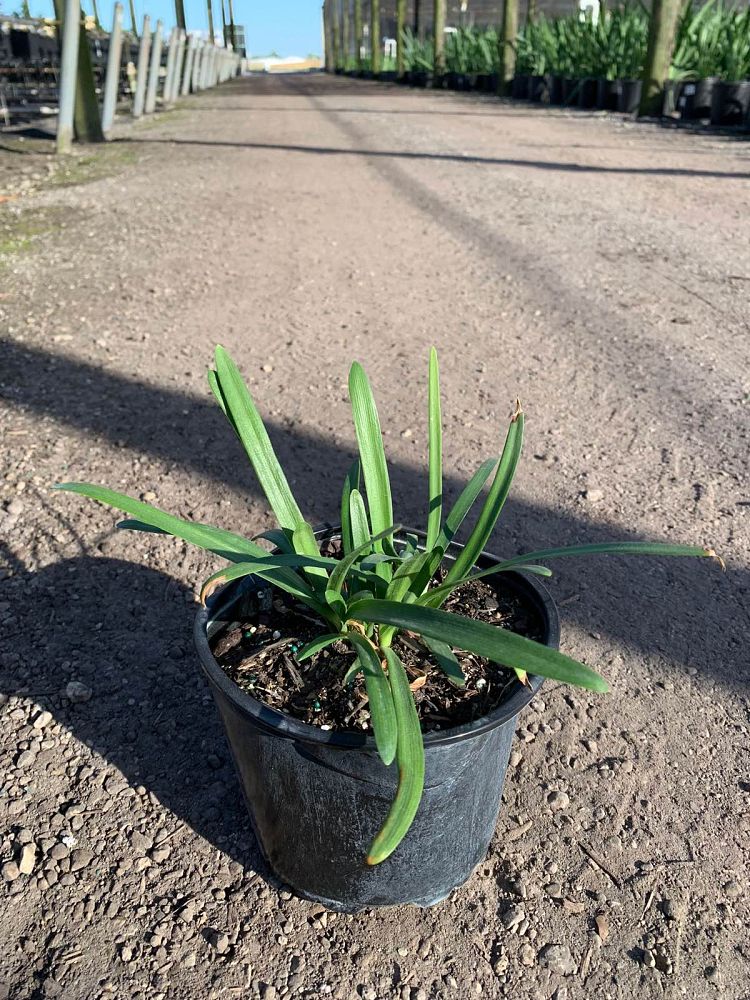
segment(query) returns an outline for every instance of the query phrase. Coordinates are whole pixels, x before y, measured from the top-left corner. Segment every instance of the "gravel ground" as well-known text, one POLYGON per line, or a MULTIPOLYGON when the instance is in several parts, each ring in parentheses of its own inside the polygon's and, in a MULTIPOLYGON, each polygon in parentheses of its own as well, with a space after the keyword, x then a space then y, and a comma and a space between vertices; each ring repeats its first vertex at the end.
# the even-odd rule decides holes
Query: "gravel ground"
POLYGON ((11 178, 0 211, 0 314, 2 318, 0 531, 1 853, 0 998, 319 997, 414 1000, 475 996, 544 1000, 750 997, 750 770, 748 666, 748 337, 750 159, 747 145, 730 137, 697 136, 596 115, 556 113, 473 98, 313 77, 242 81, 192 99, 179 111, 117 134, 120 141, 59 168, 42 144, 2 143, 0 178, 11 178), (249 379, 310 519, 330 518, 354 446, 345 384, 349 360, 360 358, 375 382, 391 460, 398 517, 423 523, 426 351, 435 342, 442 360, 448 491, 452 496, 479 461, 497 450, 516 394, 527 412, 526 457, 492 548, 504 552, 582 540, 649 537, 713 544, 728 559, 725 575, 709 562, 609 559, 561 563, 553 587, 563 618, 563 648, 604 672, 613 693, 597 698, 549 682, 521 720, 493 848, 467 885, 430 911, 407 908, 343 916, 298 899, 264 872, 216 716, 190 644, 195 587, 216 562, 176 542, 114 533, 112 511, 47 490, 58 479, 94 480, 153 499, 177 513, 252 533, 272 523, 243 457, 208 394, 204 373, 216 340, 233 351, 249 379))

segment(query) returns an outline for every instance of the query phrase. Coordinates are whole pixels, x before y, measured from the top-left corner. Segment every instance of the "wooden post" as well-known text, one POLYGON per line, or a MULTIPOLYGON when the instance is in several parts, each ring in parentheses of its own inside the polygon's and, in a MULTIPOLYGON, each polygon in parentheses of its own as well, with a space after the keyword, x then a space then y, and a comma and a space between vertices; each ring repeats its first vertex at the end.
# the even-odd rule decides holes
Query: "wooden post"
POLYGON ((681 0, 652 0, 652 8, 649 29, 648 47, 642 81, 642 94, 638 115, 643 116, 657 116, 661 113, 664 85, 668 77, 673 51, 677 23, 681 7, 681 0))
POLYGON ((381 21, 380 0, 371 0, 371 24, 370 28, 371 40, 371 69, 374 76, 379 76, 382 66, 382 46, 381 21))
POLYGON ((122 20, 123 8, 121 3, 117 2, 114 8, 112 31, 110 35, 102 114, 102 129, 106 137, 111 129, 114 119, 119 88, 122 44, 122 20))
POLYGON ((348 64, 350 53, 350 31, 349 6, 350 0, 341 0, 341 28, 342 50, 342 67, 345 72, 348 68, 348 64))
POLYGON ((74 113, 76 98, 78 51, 80 36, 77 23, 80 16, 79 0, 65 0, 64 12, 60 0, 56 0, 56 17, 60 26, 57 31, 62 34, 61 55, 61 68, 59 106, 56 141, 56 151, 61 154, 71 153, 73 135, 74 113))
POLYGON ((334 70, 338 70, 340 66, 341 54, 340 20, 338 14, 338 5, 341 0, 330 0, 330 12, 332 27, 333 55, 334 70))
POLYGON ((186 28, 186 23, 184 5, 183 0, 175 0, 175 4, 176 24, 178 28, 184 31, 186 28))
POLYGON ((149 114, 154 112, 156 104, 156 95, 159 77, 161 63, 162 43, 162 21, 158 20, 153 34, 151 50, 150 66, 147 87, 145 105, 145 113, 149 114))
POLYGON ((181 87, 181 96, 189 96, 191 84, 193 73, 193 66, 197 40, 195 35, 191 34, 188 38, 187 45, 187 51, 183 76, 181 87))
POLYGON ((500 46, 500 69, 498 81, 498 92, 505 95, 509 92, 515 72, 516 56, 516 43, 518 32, 518 0, 504 0, 502 28, 499 42, 500 46))
POLYGON ((447 7, 446 0, 434 0, 433 29, 434 35, 433 39, 434 73, 437 81, 445 72, 445 43, 446 9, 447 7))
POLYGON ((403 78, 405 71, 405 61, 404 42, 403 37, 406 26, 406 0, 397 0, 396 5, 396 16, 397 54, 396 58, 397 62, 396 69, 398 79, 403 78))
POLYGON ((364 43, 363 31, 362 0, 354 0, 354 22, 355 52, 356 68, 360 73, 362 70, 362 51, 364 43))
POLYGON ((208 23, 209 35, 209 41, 212 46, 214 43, 214 30, 213 15, 212 0, 207 0, 208 23))
POLYGON ((331 19, 331 0, 324 0, 322 7, 323 22, 324 44, 324 61, 325 71, 329 73, 333 72, 335 68, 333 40, 333 33, 331 19))
POLYGON ((140 118, 144 111, 149 62, 149 56, 151 43, 150 16, 145 14, 142 32, 140 40, 136 74, 136 85, 132 113, 134 118, 140 118))

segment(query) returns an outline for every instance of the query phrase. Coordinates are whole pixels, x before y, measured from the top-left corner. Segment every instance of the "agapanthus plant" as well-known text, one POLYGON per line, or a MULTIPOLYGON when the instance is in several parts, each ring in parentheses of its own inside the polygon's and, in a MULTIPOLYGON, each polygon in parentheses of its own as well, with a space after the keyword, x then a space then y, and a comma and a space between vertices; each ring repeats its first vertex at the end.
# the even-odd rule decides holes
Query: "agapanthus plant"
POLYGON ((500 456, 483 462, 447 513, 443 498, 441 410, 437 356, 433 348, 429 362, 428 401, 428 509, 423 543, 394 523, 391 492, 379 418, 368 379, 359 363, 352 364, 348 383, 360 456, 346 474, 341 501, 341 558, 322 557, 316 535, 298 507, 256 407, 236 366, 223 347, 217 347, 209 382, 218 403, 244 447, 279 526, 249 539, 230 531, 177 518, 146 503, 97 485, 68 483, 56 487, 104 502, 131 516, 117 527, 172 535, 214 553, 231 564, 210 577, 201 588, 204 603, 214 589, 252 574, 306 605, 320 622, 320 634, 296 653, 299 664, 335 642, 348 642, 357 656, 343 683, 350 683, 360 671, 364 677, 375 744, 384 765, 398 765, 398 791, 366 859, 373 866, 389 856, 405 836, 419 807, 424 781, 424 747, 419 718, 405 668, 393 645, 396 635, 405 631, 422 643, 425 652, 457 687, 466 683, 456 651, 470 652, 515 670, 522 684, 530 673, 605 693, 607 684, 595 671, 558 651, 503 628, 440 609, 451 593, 468 582, 515 569, 548 577, 552 575, 542 560, 587 553, 633 553, 678 556, 716 556, 710 548, 645 542, 612 542, 548 549, 508 558, 480 571, 474 568, 494 529, 507 498, 521 451, 525 415, 516 403, 500 456), (475 502, 479 509, 472 529, 456 556, 448 549, 475 502), (274 552, 260 546, 259 539, 272 543, 274 552), (488 481, 489 489, 483 500, 478 499, 488 481))

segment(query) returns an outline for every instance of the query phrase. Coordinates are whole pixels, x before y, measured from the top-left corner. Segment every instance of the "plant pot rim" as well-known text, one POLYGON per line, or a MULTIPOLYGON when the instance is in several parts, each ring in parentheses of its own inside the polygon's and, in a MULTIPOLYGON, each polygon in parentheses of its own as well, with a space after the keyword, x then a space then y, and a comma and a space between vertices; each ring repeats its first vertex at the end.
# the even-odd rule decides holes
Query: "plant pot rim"
MULTIPOLYGON (((209 682, 219 688, 240 714, 251 717, 255 725, 280 737, 311 744, 326 745, 343 749, 377 752, 372 735, 359 734, 353 731, 323 730, 271 708, 244 691, 228 677, 215 658, 209 645, 208 628, 222 611, 228 611, 246 590, 271 586, 251 575, 217 590, 206 607, 200 608, 195 617, 193 635, 200 662, 209 682)), ((425 747, 434 747, 469 739, 503 724, 519 714, 538 693, 544 678, 529 674, 527 686, 516 681, 509 696, 490 713, 470 722, 444 730, 423 733, 425 747)), ((548 590, 534 575, 516 570, 502 574, 502 578, 533 599, 544 620, 546 645, 557 648, 560 634, 559 618, 556 605, 548 590)), ((500 558, 488 552, 482 552, 476 562, 478 566, 499 562, 500 558)), ((332 524, 315 530, 316 536, 330 537, 340 529, 332 524)), ((404 527, 403 531, 424 537, 424 532, 404 527)), ((458 542, 450 546, 454 551, 463 547, 458 542)))

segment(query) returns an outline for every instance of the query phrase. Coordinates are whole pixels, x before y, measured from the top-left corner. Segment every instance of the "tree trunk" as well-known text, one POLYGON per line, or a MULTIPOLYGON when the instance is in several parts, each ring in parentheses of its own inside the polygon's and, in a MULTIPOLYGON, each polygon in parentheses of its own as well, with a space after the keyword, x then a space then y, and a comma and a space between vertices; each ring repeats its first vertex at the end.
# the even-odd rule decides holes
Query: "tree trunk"
POLYGON ((414 25, 413 29, 415 37, 421 40, 420 34, 421 30, 421 20, 420 16, 421 10, 421 0, 414 0, 414 25))
POLYGON ((354 0, 354 24, 355 46, 355 54, 356 64, 358 71, 362 70, 363 32, 362 0, 354 0))
POLYGON ((335 68, 333 49, 333 34, 331 22, 331 0, 324 0, 322 7, 323 23, 324 45, 324 66, 326 72, 331 73, 335 68))
POLYGON ((234 52, 237 47, 236 42, 236 36, 233 12, 233 0, 228 0, 229 27, 231 44, 234 52))
POLYGON ((381 29, 380 0, 371 0, 371 26, 370 30, 371 38, 371 69, 374 75, 379 75, 382 67, 382 42, 381 29))
POLYGON ((515 73, 516 55, 516 42, 518 31, 518 0, 504 0, 502 29, 500 40, 500 68, 498 84, 498 89, 501 94, 508 94, 515 73))
POLYGON ((446 0, 434 0, 433 30, 434 36, 433 40, 434 68, 434 73, 436 77, 442 76, 445 72, 445 33, 447 6, 446 0))
POLYGON ((406 0, 397 0, 396 7, 397 25, 396 29, 397 43, 397 75, 399 79, 403 77, 405 70, 404 34, 406 26, 406 0))
POLYGON ((341 50, 342 52, 340 31, 339 4, 340 0, 330 0, 330 13, 332 28, 333 52, 333 57, 334 69, 339 70, 341 63, 341 50))
POLYGON ((645 65, 642 80, 642 93, 638 116, 659 116, 662 108, 664 84, 668 77, 673 51, 677 23, 681 7, 681 0, 653 0, 649 29, 649 38, 645 65))
POLYGON ((528 24, 536 22, 538 11, 538 0, 528 0, 526 23, 528 24))

